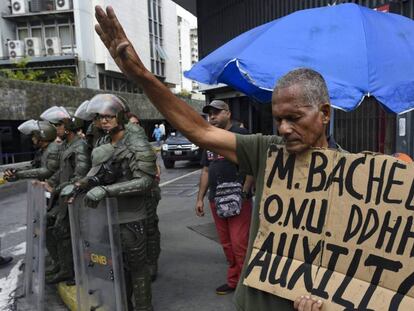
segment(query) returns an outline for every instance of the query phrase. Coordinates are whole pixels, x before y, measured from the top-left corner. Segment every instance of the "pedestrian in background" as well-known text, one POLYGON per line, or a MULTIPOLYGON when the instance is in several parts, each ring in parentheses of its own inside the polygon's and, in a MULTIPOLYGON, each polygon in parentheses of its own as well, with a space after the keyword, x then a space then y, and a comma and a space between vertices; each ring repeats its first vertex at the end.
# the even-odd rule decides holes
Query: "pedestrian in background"
POLYGON ((153 132, 152 137, 154 137, 157 143, 157 146, 160 146, 161 142, 160 144, 162 134, 158 124, 155 124, 155 127, 153 132))
MULTIPOLYGON (((204 198, 208 188, 210 206, 220 240, 222 246, 228 263, 227 278, 227 282, 216 288, 216 294, 221 295, 225 295, 234 291, 239 280, 247 248, 252 208, 251 191, 250 191, 253 181, 252 177, 244 175, 239 173, 237 165, 227 160, 221 155, 220 155, 205 149, 201 162, 203 167, 200 179, 199 190, 196 205, 196 213, 199 217, 204 215, 204 198)), ((239 127, 237 124, 233 124, 231 120, 231 113, 228 105, 223 101, 219 100, 215 100, 203 108, 203 112, 208 114, 210 123, 214 126, 234 133, 243 134, 248 134, 247 130, 239 127)))
POLYGON ((163 142, 166 138, 166 133, 165 124, 163 121, 159 126, 161 133, 161 140, 163 140, 163 142))

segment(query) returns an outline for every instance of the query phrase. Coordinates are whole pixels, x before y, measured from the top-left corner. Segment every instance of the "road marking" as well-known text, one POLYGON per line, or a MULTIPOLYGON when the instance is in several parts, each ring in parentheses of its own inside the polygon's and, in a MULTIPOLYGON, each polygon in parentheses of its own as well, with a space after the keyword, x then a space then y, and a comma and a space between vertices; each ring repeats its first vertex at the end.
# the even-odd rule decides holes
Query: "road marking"
POLYGON ((199 189, 195 190, 192 192, 186 195, 188 196, 192 196, 197 193, 198 193, 199 190, 197 190, 199 189))
POLYGON ((174 182, 181 179, 185 178, 201 171, 201 169, 200 169, 189 173, 173 179, 162 183, 158 186, 161 187, 162 187, 174 182))
POLYGON ((1 233, 0 235, 0 239, 11 234, 16 233, 21 231, 26 230, 26 226, 22 226, 17 228, 4 233, 1 233))
POLYGON ((23 272, 19 269, 24 259, 20 259, 14 266, 6 277, 0 279, 0 306, 2 306, 2 310, 9 310, 9 306, 12 302, 13 304, 14 293, 13 293, 17 287, 19 275, 23 272))
POLYGON ((26 252, 26 242, 23 242, 19 244, 5 249, 4 252, 7 253, 12 254, 10 255, 17 256, 24 255, 26 252))

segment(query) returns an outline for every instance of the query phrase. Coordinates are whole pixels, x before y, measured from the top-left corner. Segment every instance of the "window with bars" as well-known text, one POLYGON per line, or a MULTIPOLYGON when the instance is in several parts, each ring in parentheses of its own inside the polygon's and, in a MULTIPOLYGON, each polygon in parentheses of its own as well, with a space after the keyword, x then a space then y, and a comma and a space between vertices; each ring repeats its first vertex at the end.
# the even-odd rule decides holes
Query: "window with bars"
POLYGON ((151 71, 156 75, 161 77, 165 77, 165 62, 167 58, 167 54, 163 46, 163 28, 162 19, 161 0, 148 0, 148 10, 150 45, 151 67, 151 71))

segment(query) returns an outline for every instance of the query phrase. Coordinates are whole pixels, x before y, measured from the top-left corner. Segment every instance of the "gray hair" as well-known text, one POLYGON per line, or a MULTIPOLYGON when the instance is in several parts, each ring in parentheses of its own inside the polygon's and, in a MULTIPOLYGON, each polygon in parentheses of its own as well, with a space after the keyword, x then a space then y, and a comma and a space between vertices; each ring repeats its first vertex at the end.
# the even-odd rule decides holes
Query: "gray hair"
POLYGON ((299 68, 289 72, 285 75, 279 79, 274 90, 276 94, 282 89, 290 87, 294 85, 300 85, 302 92, 303 99, 307 102, 313 105, 318 106, 324 103, 330 103, 329 95, 326 83, 324 79, 321 74, 314 70, 307 68, 299 68))

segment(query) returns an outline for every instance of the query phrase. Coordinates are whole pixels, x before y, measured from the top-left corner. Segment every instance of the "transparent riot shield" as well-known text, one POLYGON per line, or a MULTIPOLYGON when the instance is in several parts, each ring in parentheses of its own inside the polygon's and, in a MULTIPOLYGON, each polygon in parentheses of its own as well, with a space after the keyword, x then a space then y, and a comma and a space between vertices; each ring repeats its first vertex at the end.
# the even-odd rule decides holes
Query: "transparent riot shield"
POLYGON ((102 201, 97 208, 92 208, 84 206, 84 195, 77 195, 75 199, 69 206, 69 213, 70 219, 77 291, 78 311, 100 310, 113 311, 122 311, 127 309, 126 295, 122 257, 122 252, 119 229, 117 218, 117 203, 116 199, 108 198, 102 201))
POLYGON ((25 269, 24 280, 24 292, 27 302, 34 306, 34 310, 44 310, 45 270, 45 258, 46 214, 47 206, 46 201, 45 190, 41 185, 32 183, 30 180, 27 187, 27 220, 26 243, 25 269))

